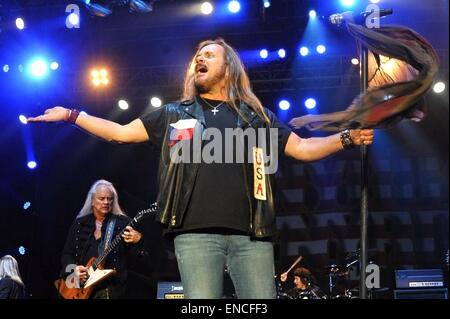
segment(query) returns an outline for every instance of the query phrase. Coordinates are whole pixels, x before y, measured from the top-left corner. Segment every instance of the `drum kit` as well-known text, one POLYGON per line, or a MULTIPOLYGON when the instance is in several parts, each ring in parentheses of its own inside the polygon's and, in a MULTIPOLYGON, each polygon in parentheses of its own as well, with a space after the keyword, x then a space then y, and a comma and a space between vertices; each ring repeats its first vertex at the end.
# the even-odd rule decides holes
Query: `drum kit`
MULTIPOLYGON (((354 266, 358 264, 360 256, 360 249, 350 253, 349 253, 345 259, 345 264, 342 265, 334 264, 325 267, 325 271, 327 279, 327 289, 322 290, 316 285, 308 285, 307 289, 303 291, 295 291, 295 289, 288 291, 284 291, 281 282, 277 280, 278 299, 359 299, 359 289, 350 278, 350 274, 354 266)), ((284 272, 283 276, 288 272, 284 272)))

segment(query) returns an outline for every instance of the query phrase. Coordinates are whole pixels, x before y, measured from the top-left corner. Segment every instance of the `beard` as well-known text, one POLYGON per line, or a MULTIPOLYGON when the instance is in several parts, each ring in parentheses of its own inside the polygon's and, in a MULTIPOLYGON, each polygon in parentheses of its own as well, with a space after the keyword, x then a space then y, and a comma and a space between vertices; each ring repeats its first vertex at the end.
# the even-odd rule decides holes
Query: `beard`
POLYGON ((199 94, 207 93, 211 91, 211 89, 225 77, 226 71, 226 67, 224 67, 221 71, 212 76, 212 77, 204 79, 196 79, 194 76, 194 84, 196 89, 199 94))

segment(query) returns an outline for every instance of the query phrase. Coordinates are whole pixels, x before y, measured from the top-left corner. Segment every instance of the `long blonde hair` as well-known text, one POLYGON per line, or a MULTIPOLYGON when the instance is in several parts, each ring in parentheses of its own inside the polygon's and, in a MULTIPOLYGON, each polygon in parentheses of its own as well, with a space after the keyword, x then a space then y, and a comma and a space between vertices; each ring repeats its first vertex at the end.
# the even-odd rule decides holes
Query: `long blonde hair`
POLYGON ((243 64, 236 51, 221 38, 216 38, 218 39, 204 41, 199 44, 197 50, 190 63, 186 72, 183 91, 182 100, 193 100, 198 94, 194 81, 194 72, 195 58, 201 49, 208 45, 215 44, 222 46, 224 50, 224 56, 227 67, 227 76, 225 80, 225 91, 227 100, 231 107, 239 113, 239 108, 236 102, 239 101, 243 101, 248 105, 263 119, 270 124, 270 121, 264 111, 263 105, 253 92, 252 90, 250 81, 243 64))
POLYGON ((2 279, 6 277, 9 277, 16 282, 24 286, 24 284, 21 278, 20 272, 19 269, 18 264, 15 258, 10 255, 6 255, 1 258, 0 259, 0 279, 2 279))
POLYGON ((103 186, 107 187, 113 194, 114 196, 113 200, 111 213, 115 215, 125 215, 119 204, 117 191, 111 182, 102 179, 95 182, 91 187, 86 197, 85 203, 77 216, 77 218, 91 214, 93 214, 92 207, 92 201, 98 187, 103 186))

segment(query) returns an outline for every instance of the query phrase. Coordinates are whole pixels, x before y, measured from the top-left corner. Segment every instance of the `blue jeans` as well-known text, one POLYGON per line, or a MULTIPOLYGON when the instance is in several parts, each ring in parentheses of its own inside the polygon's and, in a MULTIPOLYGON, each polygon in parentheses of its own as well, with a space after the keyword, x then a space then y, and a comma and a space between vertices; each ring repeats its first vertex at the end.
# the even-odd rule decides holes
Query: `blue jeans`
POLYGON ((239 235, 230 235, 189 233, 175 236, 175 251, 184 291, 185 297, 191 299, 217 299, 223 297, 223 282, 224 272, 226 268, 234 285, 237 297, 241 299, 276 299, 276 293, 274 277, 274 264, 273 243, 264 241, 251 240, 249 236, 239 235))

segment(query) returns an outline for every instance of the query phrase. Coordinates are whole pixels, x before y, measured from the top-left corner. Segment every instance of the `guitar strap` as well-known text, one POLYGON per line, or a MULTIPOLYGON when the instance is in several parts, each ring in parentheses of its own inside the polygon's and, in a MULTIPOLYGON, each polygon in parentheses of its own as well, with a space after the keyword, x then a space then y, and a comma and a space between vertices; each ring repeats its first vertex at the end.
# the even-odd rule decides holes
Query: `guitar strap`
POLYGON ((99 257, 109 245, 113 236, 116 220, 115 216, 112 216, 108 222, 105 236, 101 242, 98 247, 99 257))

